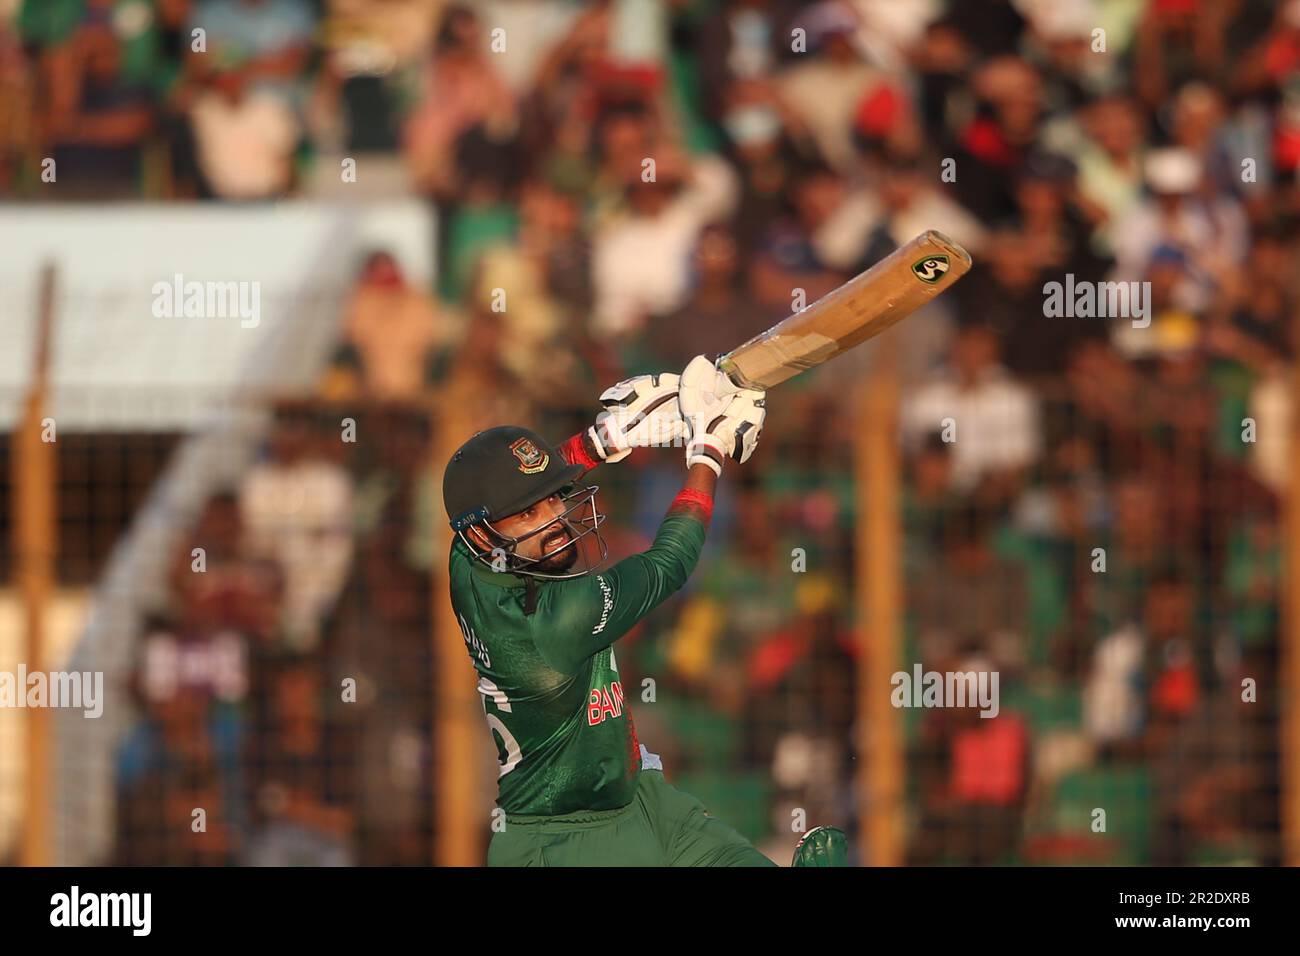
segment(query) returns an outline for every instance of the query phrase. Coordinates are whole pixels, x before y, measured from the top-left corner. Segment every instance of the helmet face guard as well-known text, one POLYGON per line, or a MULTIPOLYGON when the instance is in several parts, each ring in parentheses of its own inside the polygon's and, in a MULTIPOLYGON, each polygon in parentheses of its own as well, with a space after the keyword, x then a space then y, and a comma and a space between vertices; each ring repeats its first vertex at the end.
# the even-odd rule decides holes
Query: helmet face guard
POLYGON ((457 535, 469 548, 475 559, 496 571, 547 579, 569 579, 583 576, 600 568, 608 558, 608 548, 600 532, 600 526, 606 516, 598 511, 595 498, 599 485, 562 489, 559 493, 565 509, 559 516, 524 535, 516 537, 501 532, 484 516, 475 518, 457 529, 457 535), (569 541, 539 558, 526 557, 517 552, 521 543, 553 532, 558 524, 569 533, 569 541), (553 571, 538 567, 570 548, 575 548, 584 565, 578 570, 553 571), (481 545, 470 538, 467 531, 474 527, 480 528, 492 543, 491 551, 485 552, 481 545), (583 550, 579 543, 588 536, 593 536, 599 551, 599 558, 593 562, 589 553, 583 550))

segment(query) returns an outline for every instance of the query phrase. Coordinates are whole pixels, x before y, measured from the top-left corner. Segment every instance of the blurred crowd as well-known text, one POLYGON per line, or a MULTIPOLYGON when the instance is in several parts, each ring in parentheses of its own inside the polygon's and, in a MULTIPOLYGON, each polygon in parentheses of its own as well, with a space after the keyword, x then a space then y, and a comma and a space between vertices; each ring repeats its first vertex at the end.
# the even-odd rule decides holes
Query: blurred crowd
MULTIPOLYGON (((317 401, 400 407, 434 398, 470 426, 529 420, 562 439, 589 417, 599 388, 629 373, 680 368, 695 353, 722 351, 828 291, 926 228, 942 229, 972 252, 976 267, 947 297, 893 333, 890 359, 902 378, 906 607, 904 669, 995 669, 1003 676, 1001 714, 987 720, 963 711, 908 711, 909 858, 917 862, 1276 862, 1279 502, 1285 494, 1300 229, 1300 3, 1295 0, 680 0, 25 0, 0 3, 0 197, 231 200, 408 196, 438 210, 436 288, 418 287, 384 248, 364 258, 317 401), (1140 283, 1128 315, 1050 314, 1045 284, 1140 283)), ((321 692, 366 631, 393 648, 382 667, 422 652, 427 601, 396 593, 426 587, 438 560, 418 548, 437 501, 420 493, 422 456, 338 451, 334 434, 301 435, 288 413, 259 470, 210 506, 197 532, 210 539, 221 599, 176 585, 176 601, 147 642, 139 686, 149 726, 122 761, 123 811, 156 820, 160 774, 203 795, 257 859, 298 852, 351 861, 356 833, 379 827, 390 856, 428 824, 420 688, 382 688, 367 721, 335 720, 321 692), (150 667, 180 668, 196 653, 213 702, 239 697, 238 718, 151 692, 150 667), (386 779, 412 806, 405 817, 365 787, 386 779), (301 500, 291 534, 277 528, 286 495, 301 500), (377 778, 358 773, 366 760, 389 762, 377 778)), ((755 839, 780 842, 801 809, 815 822, 845 822, 855 807, 853 406, 845 396, 868 367, 848 357, 775 395, 755 466, 730 475, 709 549, 684 598, 629 638, 628 680, 654 679, 658 698, 636 715, 682 783, 755 839)), ((616 551, 647 543, 677 473, 650 456, 605 480, 616 551)))
POLYGON ((347 408, 359 434, 356 442, 341 441, 338 423, 345 411, 317 402, 284 401, 275 408, 262 459, 234 486, 215 492, 175 549, 166 604, 152 609, 136 653, 130 691, 140 717, 117 755, 117 836, 112 862, 121 865, 426 865, 432 860, 430 526, 420 502, 427 501, 428 415, 419 409, 391 407, 347 408))

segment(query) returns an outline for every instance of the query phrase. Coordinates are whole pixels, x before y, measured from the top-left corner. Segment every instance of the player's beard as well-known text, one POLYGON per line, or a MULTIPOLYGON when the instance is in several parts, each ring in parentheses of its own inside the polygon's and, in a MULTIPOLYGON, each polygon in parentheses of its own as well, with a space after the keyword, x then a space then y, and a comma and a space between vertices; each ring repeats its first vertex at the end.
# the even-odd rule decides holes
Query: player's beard
POLYGON ((569 546, 555 554, 543 557, 531 566, 532 570, 551 572, 565 572, 571 569, 577 561, 578 553, 578 544, 570 544, 575 538, 568 528, 562 527, 549 532, 542 539, 540 543, 541 550, 544 555, 568 544, 569 546))

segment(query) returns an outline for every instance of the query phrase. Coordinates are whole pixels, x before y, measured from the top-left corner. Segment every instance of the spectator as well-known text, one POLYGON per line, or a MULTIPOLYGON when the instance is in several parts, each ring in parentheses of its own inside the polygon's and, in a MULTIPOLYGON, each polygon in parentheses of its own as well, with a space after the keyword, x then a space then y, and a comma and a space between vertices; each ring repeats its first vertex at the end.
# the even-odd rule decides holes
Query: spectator
POLYGON ((117 754, 117 825, 121 834, 115 862, 119 865, 230 865, 240 849, 245 818, 240 790, 239 753, 246 729, 239 709, 247 690, 246 653, 237 640, 202 632, 191 612, 183 610, 192 620, 173 622, 156 617, 149 623, 130 688, 144 719, 130 731, 117 754))
POLYGON ((840 0, 825 0, 802 11, 796 22, 806 31, 808 54, 781 72, 776 81, 778 94, 788 114, 799 118, 816 146, 821 159, 837 172, 848 174, 858 159, 853 136, 853 122, 862 101, 881 80, 881 72, 864 62, 852 39, 859 26, 853 6, 840 0))
POLYGON ((716 155, 689 159, 670 149, 651 154, 656 163, 653 179, 635 179, 625 188, 626 211, 599 229, 594 236, 592 259, 594 297, 593 330, 606 336, 628 336, 640 330, 650 315, 670 311, 682 305, 688 291, 689 254, 706 224, 734 208, 736 184, 732 169, 716 155))
POLYGON ((196 0, 187 32, 192 38, 195 30, 203 30, 207 50, 191 52, 190 66, 200 78, 215 72, 238 72, 252 94, 267 93, 281 99, 283 105, 291 108, 298 105, 316 28, 316 16, 310 0, 196 0))
POLYGON ((445 374, 443 399, 449 406, 458 408, 465 417, 465 428, 471 431, 492 427, 501 421, 524 420, 529 413, 529 398, 518 378, 502 363, 504 326, 499 314, 481 307, 469 313, 465 340, 445 374))
POLYGON ((959 133, 955 149, 957 199, 983 221, 996 222, 1014 214, 1015 205, 1012 190, 1016 174, 1024 161, 1039 145, 1043 103, 1042 80, 1037 70, 1023 59, 1005 54, 975 68, 971 83, 977 101, 975 114, 959 133))
POLYGON ((1216 321, 1206 329, 1205 344, 1210 354, 1239 363, 1256 376, 1268 376, 1296 354, 1291 319, 1300 303, 1285 232, 1279 228, 1259 230, 1255 235, 1244 271, 1250 278, 1249 283, 1234 282, 1231 291, 1230 320, 1216 321))
POLYGON ((123 77, 123 50, 120 40, 104 19, 108 15, 101 2, 91 9, 95 14, 74 32, 66 44, 50 52, 48 63, 50 109, 43 116, 43 139, 52 146, 56 172, 66 187, 59 194, 71 198, 119 198, 139 194, 139 174, 143 146, 155 123, 147 88, 123 77))
MULTIPOLYGON (((1256 96, 1277 92, 1285 88, 1300 67, 1300 3, 1291 0, 1272 5, 1273 22, 1253 37, 1254 41, 1236 63, 1233 81, 1235 91, 1256 96)), ((1290 139, 1279 129, 1279 142, 1290 139)))
POLYGON ((845 195, 844 179, 830 168, 820 164, 810 164, 793 175, 788 202, 791 207, 788 214, 769 225, 757 250, 750 281, 754 296, 765 308, 774 311, 792 311, 811 303, 840 285, 848 276, 845 269, 836 269, 827 261, 820 238, 831 228, 845 195))
POLYGON ((937 188, 919 156, 886 154, 880 165, 878 181, 873 189, 861 189, 851 192, 816 233, 814 241, 821 258, 831 266, 856 274, 875 262, 886 245, 901 246, 927 229, 938 229, 954 239, 975 255, 980 254, 986 231, 969 213, 937 188))
MULTIPOLYGON (((1014 856, 1020 843, 1030 775, 1030 743, 1028 726, 1020 715, 1000 705, 998 715, 986 718, 979 708, 970 706, 926 712, 914 756, 921 769, 920 818, 916 836, 909 850, 909 862, 920 865, 944 862, 969 865, 994 865, 1014 856)), ((935 660, 940 667, 958 673, 987 673, 997 668, 994 662, 979 652, 980 638, 972 637, 935 660)))
POLYGON ((1026 33, 1031 45, 1031 57, 1042 73, 1049 112, 1059 116, 1085 106, 1097 92, 1114 83, 1115 70, 1111 57, 1094 56, 1095 35, 1100 16, 1092 0, 1065 0, 1061 2, 1031 3, 1025 5, 1030 28, 1026 33))
POLYGON ((591 285, 591 241, 584 227, 580 197, 539 181, 532 192, 526 193, 521 202, 520 247, 539 271, 550 294, 569 316, 579 316, 590 312, 594 295, 591 285))
POLYGON ((1135 624, 1128 624, 1097 641, 1083 692, 1083 722, 1091 741, 1105 753, 1123 749, 1131 753, 1145 726, 1146 709, 1142 691, 1144 649, 1142 635, 1135 624))
POLYGON ((1235 522, 1228 544, 1224 570, 1223 591, 1231 606, 1229 617, 1233 632, 1246 652, 1267 662, 1281 625, 1279 596, 1282 590, 1282 547, 1277 508, 1261 504, 1251 508, 1235 522))
MULTIPOLYGON (((1238 267, 1244 259, 1248 238, 1245 219, 1238 205, 1228 197, 1202 194, 1203 169, 1198 158, 1184 149, 1171 148, 1152 152, 1145 161, 1146 181, 1153 195, 1116 225, 1117 244, 1115 278, 1122 280, 1143 279, 1157 269, 1176 267, 1169 292, 1171 304, 1197 315, 1204 315, 1222 293, 1229 270, 1238 267)), ((1137 334, 1143 330, 1131 327, 1120 339, 1123 348, 1139 353, 1152 347, 1151 337, 1137 334)))
POLYGON ((727 92, 737 83, 763 83, 770 80, 776 72, 784 26, 789 4, 774 4, 753 0, 728 0, 718 14, 705 20, 697 34, 694 52, 702 71, 701 80, 704 113, 712 122, 727 126, 727 92))
POLYGON ((352 805, 356 783, 346 771, 356 757, 348 751, 348 731, 327 715, 322 704, 324 675, 315 660, 289 655, 268 661, 266 683, 259 692, 257 726, 250 743, 247 775, 251 785, 252 829, 242 864, 260 866, 345 866, 353 864, 352 834, 355 821, 352 805))
POLYGON ((446 250, 442 257, 443 273, 440 279, 441 299, 451 304, 463 304, 481 264, 480 260, 486 250, 504 242, 513 241, 519 229, 519 211, 516 203, 521 165, 520 145, 516 138, 499 136, 480 124, 468 130, 456 141, 454 169, 447 181, 456 194, 444 228, 446 250))
POLYGON ((250 469, 239 490, 241 514, 248 533, 247 546, 249 555, 275 561, 284 575, 284 608, 281 623, 283 645, 299 649, 313 649, 319 642, 325 615, 332 609, 345 580, 353 554, 352 526, 353 516, 352 481, 345 470, 316 451, 309 415, 291 406, 282 406, 271 434, 267 459, 250 469))
POLYGON ((774 106, 759 103, 748 113, 748 117, 727 132, 731 140, 730 156, 737 168, 740 194, 734 219, 742 256, 746 262, 752 261, 766 232, 773 220, 786 213, 789 194, 805 163, 802 154, 784 129, 781 116, 774 106))
POLYGON ((643 363, 646 368, 668 369, 684 368, 688 361, 697 354, 721 354, 747 338, 763 325, 764 309, 750 295, 742 280, 737 239, 729 226, 716 222, 705 228, 693 253, 695 287, 689 299, 681 308, 652 320, 646 329, 645 346, 648 354, 643 363))
POLYGON ((1110 530, 1100 543, 1105 557, 1106 574, 1091 576, 1087 601, 1093 617, 1093 633, 1109 633, 1130 622, 1138 622, 1142 611, 1142 597, 1153 583, 1162 567, 1167 567, 1173 555, 1166 543, 1165 532, 1166 517, 1163 497, 1153 479, 1136 471, 1118 478, 1111 487, 1110 530))
POLYGON ((1260 482, 1279 494, 1285 491, 1292 473, 1290 461, 1291 437, 1291 424, 1294 407, 1290 385, 1289 376, 1280 372, 1274 372, 1254 385, 1250 391, 1248 409, 1258 428, 1258 440, 1249 452, 1251 472, 1260 482))
POLYGON ((956 433, 953 443, 953 479, 955 487, 968 490, 987 478, 999 483, 1014 482, 1017 475, 1039 458, 1041 440, 1036 399, 1028 390, 1011 378, 998 362, 997 340, 988 326, 973 324, 963 327, 953 345, 951 368, 946 374, 923 385, 905 403, 902 414, 903 437, 914 448, 921 438, 938 430, 956 433))
POLYGON ((590 243, 580 228, 580 211, 572 198, 543 181, 532 180, 523 184, 518 238, 513 242, 501 242, 485 247, 471 291, 477 307, 499 313, 506 330, 502 358, 514 374, 529 383, 529 389, 540 394, 548 387, 567 392, 566 383, 583 377, 573 362, 577 356, 573 335, 580 331, 591 301, 590 274, 590 243), (536 361, 539 354, 549 354, 553 360, 544 363, 536 361))
POLYGON ((944 142, 956 125, 954 103, 960 100, 966 81, 966 74, 972 64, 975 54, 967 35, 951 17, 943 17, 928 24, 913 50, 918 89, 919 117, 928 142, 944 142))
POLYGON ((291 108, 278 96, 250 88, 251 74, 237 69, 211 75, 206 90, 196 97, 189 113, 199 172, 216 198, 231 200, 265 200, 283 195, 294 183, 293 155, 300 137, 300 127, 291 108))
POLYGON ((1156 108, 1177 86, 1194 79, 1217 80, 1223 65, 1225 9, 1222 5, 1191 0, 1157 0, 1146 7, 1138 24, 1134 48, 1134 73, 1137 89, 1149 108, 1156 108))
POLYGON ((966 37, 984 59, 990 59, 1015 52, 1017 39, 1024 33, 1025 21, 1016 4, 1006 0, 976 0, 966 4, 954 4, 947 18, 954 28, 966 37))
MULTIPOLYGON (((321 32, 322 55, 306 119, 319 152, 352 158, 365 157, 367 177, 345 185, 373 189, 376 195, 387 188, 406 193, 410 188, 400 154, 404 89, 429 46, 443 0, 328 0, 321 32)), ((320 162, 322 173, 328 165, 329 178, 323 175, 314 183, 316 194, 328 195, 333 191, 335 163, 320 162)))
POLYGON ((1220 194, 1237 195, 1242 191, 1242 170, 1227 139, 1226 116, 1226 105, 1218 92, 1203 82, 1195 82, 1184 85, 1174 97, 1172 129, 1174 144, 1196 156, 1205 174, 1207 191, 1220 194))
POLYGON ((1156 809, 1153 864, 1170 866, 1246 862, 1275 866, 1278 860, 1277 849, 1257 836, 1276 826, 1279 781, 1274 758, 1279 743, 1271 723, 1275 713, 1267 697, 1253 697, 1243 688, 1243 678, 1257 679, 1268 671, 1257 658, 1247 657, 1223 667, 1222 681, 1200 702, 1153 761, 1156 809))
POLYGON ((1196 617, 1196 601, 1189 578, 1175 569, 1164 569, 1143 594, 1142 634, 1145 659, 1143 684, 1146 691, 1145 709, 1147 717, 1145 746, 1148 753, 1155 753, 1164 746, 1177 727, 1193 712, 1204 692, 1201 675, 1208 660, 1210 650, 1206 634, 1199 629, 1196 617))
POLYGON ((942 574, 925 576, 909 586, 908 600, 915 631, 918 650, 923 660, 935 660, 952 653, 971 633, 979 633, 998 663, 1015 668, 1024 661, 1029 628, 1029 597, 1024 569, 1015 562, 1002 558, 993 549, 991 518, 977 505, 968 501, 954 511, 942 530, 942 574))
POLYGON ((250 557, 245 551, 246 541, 237 494, 223 490, 209 500, 192 532, 177 550, 171 572, 172 593, 183 611, 180 615, 183 620, 210 633, 233 632, 250 641, 272 641, 277 635, 279 605, 283 583, 275 563, 250 557))
POLYGON ((412 402, 423 396, 435 348, 448 348, 456 336, 445 312, 440 312, 431 295, 409 285, 397 260, 389 252, 377 251, 368 255, 361 269, 345 321, 344 341, 355 349, 360 361, 362 389, 367 396, 383 401, 412 402))
POLYGON ((426 71, 421 102, 407 120, 404 136, 404 149, 418 187, 439 198, 453 198, 455 185, 450 176, 455 169, 454 150, 460 135, 481 124, 496 137, 513 129, 518 120, 515 98, 497 72, 487 46, 477 14, 464 4, 450 4, 445 10, 433 44, 432 59, 426 71))
POLYGON ((904 502, 904 524, 909 529, 907 566, 918 570, 932 565, 940 559, 940 546, 945 525, 955 512, 961 498, 953 492, 951 444, 944 441, 940 433, 936 431, 924 437, 907 458, 908 477, 904 502))
POLYGON ((1117 223, 1125 219, 1138 205, 1141 199, 1143 179, 1142 169, 1143 117, 1136 103, 1123 95, 1111 95, 1095 101, 1086 107, 1083 116, 1087 139, 1082 145, 1079 160, 1079 189, 1081 197, 1097 212, 1097 226, 1094 236, 1094 249, 1103 254, 1110 254, 1115 248, 1117 223))

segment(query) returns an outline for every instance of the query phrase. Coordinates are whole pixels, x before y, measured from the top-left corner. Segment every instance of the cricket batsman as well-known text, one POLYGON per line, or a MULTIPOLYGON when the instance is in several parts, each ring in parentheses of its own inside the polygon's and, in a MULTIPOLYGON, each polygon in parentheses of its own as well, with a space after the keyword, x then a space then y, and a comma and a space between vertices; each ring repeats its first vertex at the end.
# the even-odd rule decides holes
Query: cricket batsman
MULTIPOLYGON (((499 755, 498 806, 505 814, 505 828, 493 834, 488 853, 489 866, 768 866, 775 865, 733 828, 711 816, 700 801, 667 783, 658 757, 640 744, 620 679, 613 644, 656 606, 683 586, 699 557, 711 516, 715 486, 728 459, 744 463, 757 446, 765 414, 765 392, 739 388, 705 356, 697 356, 682 373, 635 376, 602 393, 603 411, 594 425, 555 448, 527 428, 507 425, 480 431, 462 445, 446 467, 443 494, 454 537, 449 560, 450 597, 478 677, 478 688, 499 755), (601 570, 607 551, 594 498, 599 487, 580 482, 598 464, 622 461, 636 447, 685 444, 686 476, 649 549, 601 570), (591 535, 601 555, 595 564, 583 555, 579 542, 591 535)), ((794 866, 844 866, 848 849, 842 830, 820 826, 804 836, 794 854, 794 866)))

